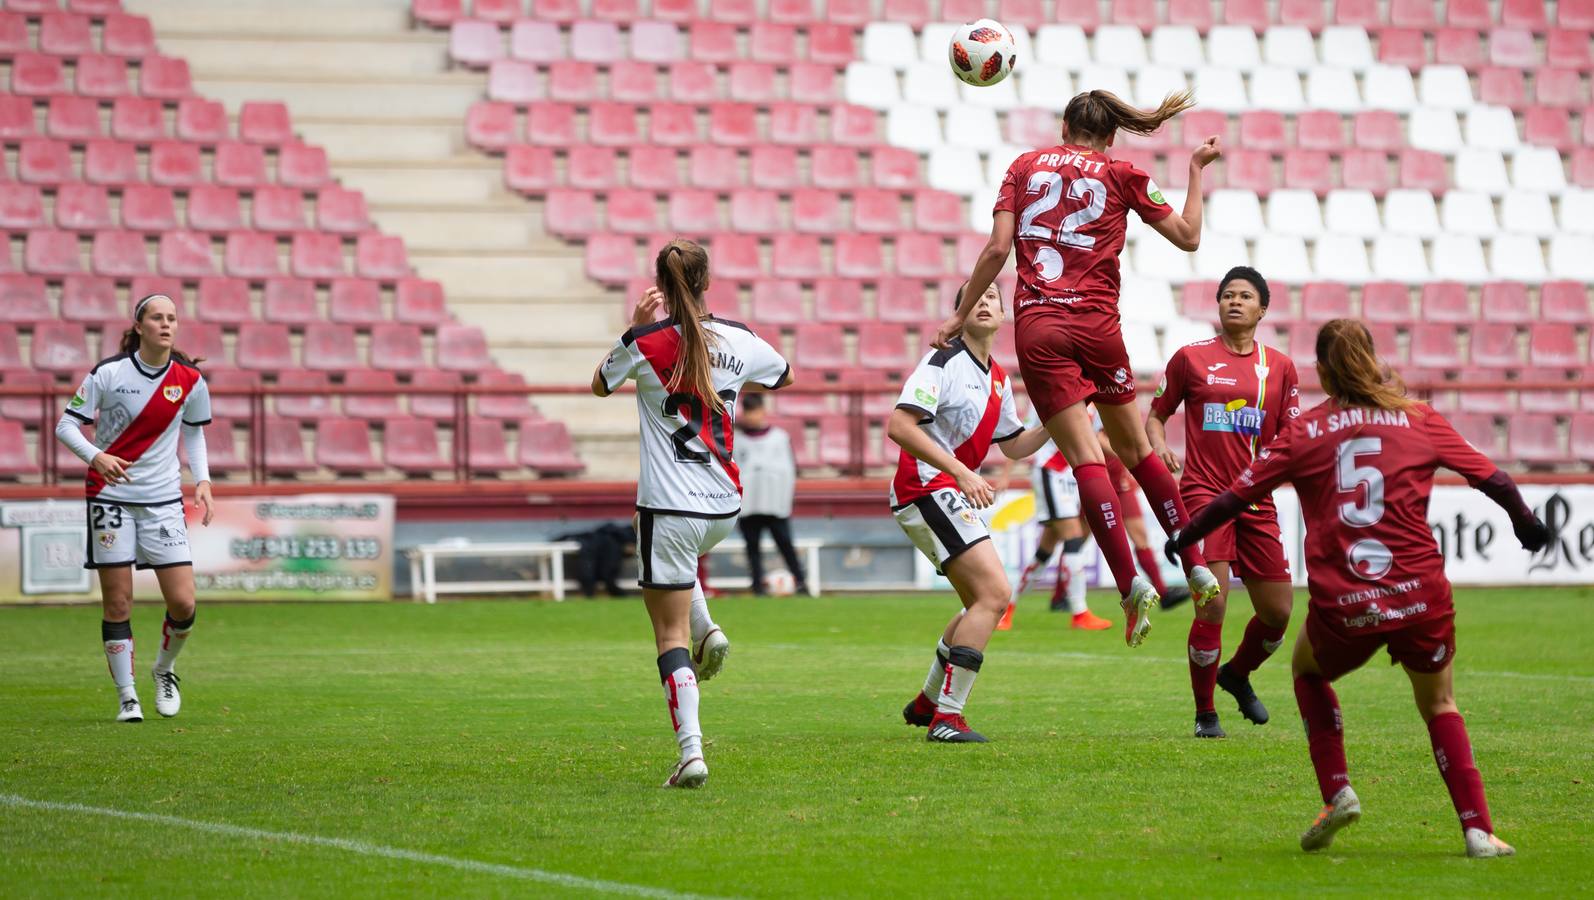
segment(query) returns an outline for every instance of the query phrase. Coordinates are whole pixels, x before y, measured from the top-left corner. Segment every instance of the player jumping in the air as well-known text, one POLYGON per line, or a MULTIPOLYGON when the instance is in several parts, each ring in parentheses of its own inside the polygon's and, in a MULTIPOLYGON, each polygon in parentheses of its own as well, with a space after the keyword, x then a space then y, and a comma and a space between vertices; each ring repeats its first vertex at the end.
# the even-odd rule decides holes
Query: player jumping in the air
POLYGON ((1324 806, 1300 840, 1304 851, 1328 848, 1336 832, 1360 818, 1361 806, 1348 777, 1341 710, 1331 682, 1368 662, 1381 647, 1406 670, 1441 773, 1459 817, 1469 857, 1509 856, 1514 850, 1495 836, 1480 775, 1452 688, 1452 666, 1456 651, 1452 592, 1426 515, 1434 473, 1441 466, 1452 469, 1509 513, 1517 539, 1531 552, 1544 548, 1549 532, 1527 506, 1512 479, 1466 441, 1431 406, 1407 399, 1400 383, 1376 356, 1370 333, 1360 321, 1341 319, 1324 324, 1316 340, 1317 370, 1329 399, 1287 425, 1227 490, 1198 512, 1185 530, 1168 540, 1170 556, 1232 521, 1286 480, 1294 484, 1305 519, 1309 609, 1292 661, 1294 685, 1324 806))
MULTIPOLYGON (((1187 454, 1180 486, 1186 509, 1200 509, 1226 488, 1290 420, 1300 416, 1298 378, 1293 362, 1286 355, 1255 340, 1255 330, 1270 306, 1269 286, 1256 270, 1242 266, 1230 270, 1219 284, 1217 295, 1222 334, 1178 349, 1169 362, 1146 425, 1151 445, 1172 471, 1179 472, 1180 462, 1166 446, 1165 422, 1184 404, 1186 409, 1187 454)), ((1250 676, 1282 643, 1292 608, 1293 592, 1272 496, 1266 496, 1205 538, 1202 549, 1222 588, 1219 597, 1197 607, 1188 638, 1189 667, 1195 703, 1197 738, 1225 737, 1214 703, 1215 685, 1233 695, 1243 716, 1255 724, 1266 724, 1269 714, 1250 684, 1250 676), (1220 667, 1222 629, 1229 590, 1231 565, 1244 581, 1255 613, 1233 658, 1220 667)))
MULTIPOLYGON (((1160 598, 1152 583, 1138 574, 1122 522, 1122 512, 1084 402, 1094 399, 1114 450, 1146 493, 1166 531, 1176 531, 1186 520, 1178 489, 1162 460, 1152 452, 1136 408, 1134 379, 1120 331, 1118 253, 1123 248, 1130 209, 1182 250, 1195 251, 1200 241, 1202 210, 1201 169, 1222 155, 1217 136, 1209 138, 1190 157, 1188 192, 1183 214, 1175 213, 1148 175, 1131 164, 1106 155, 1120 129, 1146 135, 1194 104, 1188 91, 1168 96, 1156 110, 1138 110, 1106 91, 1095 90, 1075 96, 1065 109, 1061 145, 1021 155, 1011 164, 996 201, 991 236, 972 272, 962 305, 937 333, 935 346, 942 347, 964 328, 973 304, 1004 267, 1017 241, 1019 286, 1015 304, 1018 355, 1025 384, 1044 423, 1075 472, 1087 519, 1114 575, 1126 617, 1125 642, 1137 647, 1150 629, 1149 612, 1160 598)), ((1205 602, 1220 590, 1197 547, 1186 551, 1182 561, 1193 593, 1205 602)))
POLYGON ((636 380, 642 449, 635 523, 641 589, 655 633, 659 672, 681 755, 665 787, 698 787, 707 781, 699 716, 698 677, 707 680, 720 671, 730 643, 711 619, 698 577, 698 559, 730 534, 740 509, 741 489, 732 455, 736 400, 747 384, 772 390, 792 384, 791 369, 777 351, 742 324, 707 315, 702 298, 710 280, 707 253, 696 243, 675 239, 662 249, 656 259, 657 286, 648 290, 634 309, 633 322, 594 373, 591 388, 598 397, 608 396, 629 380, 636 380), (661 305, 668 318, 654 321, 661 305))
POLYGON ((205 526, 212 520, 212 498, 203 428, 211 419, 209 391, 194 361, 173 347, 179 324, 175 302, 163 294, 151 294, 136 303, 132 327, 123 333, 119 354, 98 362, 69 401, 54 431, 59 441, 91 467, 86 477, 88 539, 85 566, 98 572, 103 604, 102 639, 109 669, 119 695, 118 722, 141 722, 143 717, 134 681, 134 645, 131 622, 134 568, 154 569, 166 606, 161 642, 153 669, 157 711, 166 718, 179 714, 182 697, 173 664, 190 635, 195 619, 195 586, 185 520, 178 441, 180 431, 195 485, 195 500, 205 526), (91 442, 79 428, 93 423, 95 438, 91 442))
POLYGON ((986 741, 966 723, 963 713, 988 641, 1009 600, 1005 568, 989 540, 989 530, 975 510, 991 505, 995 491, 977 471, 994 441, 1011 460, 1032 455, 1049 437, 1043 428, 1024 429, 1017 417, 1010 378, 991 354, 992 343, 1005 317, 1000 291, 992 284, 974 304, 964 335, 951 341, 949 348, 928 352, 908 379, 888 422, 888 436, 903 449, 890 492, 893 514, 908 538, 954 586, 964 607, 945 628, 923 688, 902 712, 908 725, 928 726, 928 741, 955 743, 986 741))

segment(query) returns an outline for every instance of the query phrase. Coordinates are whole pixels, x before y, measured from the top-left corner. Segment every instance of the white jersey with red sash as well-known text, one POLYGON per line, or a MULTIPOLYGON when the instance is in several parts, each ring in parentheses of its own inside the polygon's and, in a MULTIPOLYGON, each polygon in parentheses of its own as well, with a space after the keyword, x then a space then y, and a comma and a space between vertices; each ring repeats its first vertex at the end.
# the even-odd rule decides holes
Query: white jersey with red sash
POLYGON ((180 425, 207 425, 211 418, 209 391, 198 369, 172 358, 163 368, 150 369, 134 355, 123 354, 101 361, 86 377, 64 412, 84 424, 94 424, 94 445, 102 451, 128 461, 126 483, 109 484, 91 468, 86 476, 86 496, 92 499, 128 505, 156 505, 181 501, 181 473, 177 447, 180 425))
POLYGON ((735 402, 748 381, 775 390, 790 369, 784 357, 741 323, 710 317, 701 322, 710 339, 709 352, 713 385, 724 405, 719 410, 685 386, 673 392, 667 388, 679 359, 682 338, 673 318, 624 332, 602 367, 605 386, 611 393, 629 379, 636 380, 642 451, 636 508, 655 513, 717 518, 736 516, 742 503, 739 471, 733 459, 735 402))
MULTIPOLYGON (((982 366, 959 337, 945 350, 928 352, 909 377, 899 397, 897 408, 910 410, 920 415, 920 426, 940 446, 969 468, 978 470, 993 443, 1013 439, 1024 431, 1016 412, 1010 379, 994 357, 982 366)), ((894 511, 944 488, 958 489, 953 477, 903 451, 891 488, 891 504, 894 511)))

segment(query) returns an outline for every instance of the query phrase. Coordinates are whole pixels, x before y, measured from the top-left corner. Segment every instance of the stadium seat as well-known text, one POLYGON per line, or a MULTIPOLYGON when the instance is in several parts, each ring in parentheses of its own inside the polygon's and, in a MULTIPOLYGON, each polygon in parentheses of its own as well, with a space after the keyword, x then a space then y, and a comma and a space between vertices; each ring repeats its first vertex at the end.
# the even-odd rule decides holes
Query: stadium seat
POLYGON ((312 371, 286 370, 277 374, 276 387, 285 390, 304 390, 302 394, 279 394, 270 398, 274 413, 281 418, 302 421, 313 421, 337 416, 333 403, 331 382, 324 372, 312 371))
POLYGON ((19 53, 11 61, 11 91, 19 96, 40 97, 72 93, 67 86, 63 60, 57 57, 34 53, 19 53))
POLYGON ((54 139, 80 143, 100 135, 100 119, 98 105, 95 101, 86 97, 58 96, 50 98, 46 118, 46 134, 54 139))
POLYGON ((1523 361, 1516 329, 1510 324, 1483 322, 1475 325, 1471 331, 1470 347, 1471 361, 1475 367, 1498 369, 1514 369, 1520 367, 1523 361))
POLYGON ((1552 29, 1548 34, 1545 41, 1545 61, 1548 65, 1586 71, 1594 67, 1594 57, 1589 48, 1589 34, 1585 31, 1558 29, 1552 29))
POLYGON ((806 369, 835 371, 849 367, 850 361, 846 352, 842 330, 838 326, 818 323, 805 323, 796 327, 796 338, 793 360, 794 366, 806 369))
MULTIPOLYGON (((158 267, 161 274, 173 277, 192 279, 215 274, 215 262, 212 256, 209 235, 190 231, 169 231, 160 235, 157 257, 158 267)), ((102 274, 123 274, 119 272, 102 272, 102 274)))
MULTIPOLYGON (((44 279, 33 276, 11 275, 0 275, 0 321, 16 326, 55 319, 46 291, 44 279)), ((63 299, 62 318, 80 318, 67 315, 63 299)))
POLYGON ((519 435, 518 463, 542 475, 559 474, 574 474, 584 470, 585 466, 576 454, 568 432, 564 423, 551 420, 532 420, 520 422, 518 429, 519 435))
POLYGON ((1459 66, 1470 71, 1480 70, 1487 62, 1488 56, 1484 49, 1480 34, 1477 30, 1465 28, 1446 28, 1434 33, 1434 61, 1439 64, 1459 66))
MULTIPOLYGON (((380 323, 372 326, 369 351, 370 355, 370 368, 396 372, 409 372, 428 367, 423 356, 420 328, 412 325, 392 323, 380 323)), ((452 370, 459 370, 456 366, 440 367, 452 370)))
POLYGON ((1578 347, 1576 331, 1559 323, 1540 322, 1530 325, 1529 354, 1530 364, 1537 368, 1582 369, 1586 361, 1586 356, 1578 347))
MULTIPOLYGON (((372 421, 383 421, 383 456, 385 465, 407 475, 425 475, 453 468, 451 461, 443 456, 438 440, 436 427, 432 422, 421 419, 366 415, 356 417, 372 421)), ((378 399, 370 397, 358 398, 351 396, 345 398, 345 409, 357 400, 378 399)), ((367 375, 392 377, 390 373, 361 373, 367 375)))
POLYGON ((0 477, 9 479, 39 473, 39 467, 31 453, 26 448, 23 426, 21 422, 0 418, 0 477))
MULTIPOLYGON (((1572 417, 1570 427, 1570 446, 1574 454, 1580 462, 1587 463, 1594 462, 1594 414, 1583 412, 1572 417)), ((1583 394, 1587 396, 1587 390, 1583 394)))
POLYGON ((1569 461, 1569 455, 1561 449, 1555 415, 1540 413, 1520 413, 1508 418, 1507 443, 1509 456, 1518 461, 1530 465, 1550 466, 1569 461))
POLYGON ((179 101, 193 94, 190 71, 186 60, 157 55, 143 57, 140 66, 140 92, 143 96, 172 101, 179 101))
POLYGON ((753 146, 748 168, 752 185, 758 188, 781 191, 790 191, 803 186, 802 174, 798 165, 798 148, 792 146, 770 145, 753 146))
POLYGON ((303 195, 298 190, 267 185, 254 190, 252 206, 253 225, 257 230, 265 232, 288 233, 305 229, 306 225, 303 195))
POLYGON ((324 419, 316 423, 315 456, 317 464, 346 477, 363 477, 381 468, 374 455, 370 441, 370 426, 367 422, 342 419, 324 419))
POLYGON ((46 228, 42 191, 38 187, 30 185, 0 183, 0 228, 18 231, 46 228))
MULTIPOLYGON (((175 134, 180 141, 208 145, 214 145, 229 139, 229 125, 225 107, 219 102, 198 98, 189 98, 181 101, 177 110, 175 134)), ((150 104, 158 111, 161 107, 160 101, 141 99, 135 102, 150 104)))
POLYGON ((297 368, 287 326, 274 323, 251 322, 242 324, 239 328, 235 354, 236 365, 242 369, 264 372, 277 372, 297 368))
MULTIPOLYGON (((774 237, 772 257, 772 275, 783 278, 813 279, 828 274, 823 262, 819 241, 816 236, 783 233, 774 237)), ((760 271, 746 272, 744 268, 741 274, 734 274, 729 277, 755 278, 760 276, 760 271)), ((756 239, 751 236, 741 236, 747 240, 754 240, 752 260, 757 260, 756 239)), ((716 252, 727 242, 720 238, 715 245, 716 252)), ((839 243, 850 236, 843 235, 838 240, 837 256, 840 255, 839 243)), ((732 249, 733 259, 738 251, 732 249)))
POLYGON ((448 323, 440 325, 436 333, 436 366, 441 369, 468 372, 478 372, 492 367, 485 336, 481 330, 474 326, 448 323))
POLYGON ((848 279, 826 279, 815 283, 814 306, 814 318, 818 321, 837 324, 856 325, 872 320, 864 304, 862 286, 860 282, 848 279))
MULTIPOLYGON (((505 183, 511 189, 526 193, 539 194, 558 184, 554 165, 555 155, 552 148, 517 144, 507 148, 505 160, 505 183)), ((588 154, 578 154, 582 158, 588 154)))
POLYGON ((1556 322, 1577 325, 1587 325, 1591 322, 1588 291, 1585 285, 1574 281, 1553 281, 1543 284, 1540 291, 1539 319, 1544 322, 1556 322))
MULTIPOLYGON (((803 294, 801 284, 795 281, 779 280, 762 280, 753 283, 751 312, 754 320, 765 325, 795 325, 805 321, 803 306, 803 294)), ((821 315, 821 320, 830 321, 821 315)))
POLYGON ((82 377, 93 363, 88 352, 84 326, 78 323, 42 321, 34 324, 32 340, 31 364, 34 368, 57 375, 69 375, 74 379, 82 377))
MULTIPOLYGON (((314 283, 295 279, 273 278, 266 281, 263 297, 263 320, 304 326, 317 325, 326 321, 319 308, 314 283)), ((340 370, 348 368, 353 364, 324 365, 311 363, 312 348, 312 341, 318 349, 324 339, 315 334, 319 329, 306 327, 306 368, 340 370)), ((340 325, 331 325, 332 331, 348 339, 350 346, 333 348, 331 354, 353 354, 353 332, 343 332, 340 325)))
MULTIPOLYGON (((446 308, 442 286, 438 282, 419 278, 408 277, 400 280, 395 289, 393 309, 393 318, 396 322, 428 326, 443 325, 453 320, 446 308)), ((375 286, 369 282, 363 282, 373 290, 375 286)))
POLYGON ((478 386, 521 388, 522 392, 514 394, 485 394, 478 397, 476 414, 484 417, 502 420, 521 420, 541 418, 525 394, 526 380, 522 375, 490 368, 479 375, 477 381, 478 386))
POLYGON ((1572 127, 1569 109, 1534 106, 1525 110, 1523 114, 1523 142, 1534 145, 1552 147, 1561 152, 1572 150, 1576 143, 1572 127))
MULTIPOLYGON (((885 275, 885 262, 882 238, 876 235, 863 234, 849 235, 837 236, 835 247, 835 273, 841 277, 875 279, 885 275)), ((897 240, 899 274, 923 274, 919 272, 902 272, 904 260, 914 258, 906 245, 917 236, 906 235, 897 240)))
POLYGON ((295 143, 281 145, 278 152, 278 183, 284 186, 305 189, 318 189, 331 181, 329 166, 325 149, 321 147, 295 143))
POLYGON ((858 355, 860 364, 867 369, 886 370, 901 374, 912 371, 917 362, 917 354, 908 349, 905 329, 899 324, 879 322, 865 322, 858 327, 858 355))
MULTIPOLYGON (((17 165, 18 178, 21 182, 44 185, 55 185, 74 180, 70 148, 66 143, 42 139, 26 139, 21 141, 17 165)), ((108 142, 97 141, 89 143, 85 156, 84 169, 86 180, 97 183, 108 183, 98 178, 96 148, 107 146, 108 142)), ((127 159, 132 160, 131 147, 127 147, 127 159)), ((109 146, 120 147, 125 145, 113 144, 109 146)))
MULTIPOLYGON (((783 229, 778 196, 773 192, 757 190, 739 190, 732 193, 730 217, 732 230, 746 234, 772 235, 783 229)), ((798 230, 809 230, 799 226, 798 230)))
POLYGON ((476 418, 469 422, 468 466, 473 473, 501 475, 519 467, 509 453, 505 422, 476 418))
POLYGON ((143 16, 122 14, 113 14, 105 17, 102 27, 102 46, 105 53, 110 55, 135 59, 155 54, 157 50, 153 28, 149 20, 143 16))
MULTIPOLYGON (((149 181, 154 184, 178 188, 191 188, 206 182, 203 172, 199 145, 170 141, 153 144, 149 158, 149 181)), ((251 188, 264 181, 264 159, 262 155, 253 161, 258 168, 258 178, 250 178, 249 160, 239 158, 235 155, 225 155, 218 149, 216 160, 216 183, 251 188)), ((113 184, 137 179, 130 160, 115 166, 122 172, 96 180, 113 184)), ((119 145, 128 149, 127 156, 131 156, 131 148, 126 145, 119 145)))
POLYGON ((199 320, 226 325, 238 325, 255 320, 247 283, 241 279, 211 277, 200 279, 194 316, 199 320))
POLYGON ((449 55, 452 60, 469 67, 484 67, 504 55, 503 39, 497 24, 481 20, 460 19, 451 23, 449 43, 449 55))

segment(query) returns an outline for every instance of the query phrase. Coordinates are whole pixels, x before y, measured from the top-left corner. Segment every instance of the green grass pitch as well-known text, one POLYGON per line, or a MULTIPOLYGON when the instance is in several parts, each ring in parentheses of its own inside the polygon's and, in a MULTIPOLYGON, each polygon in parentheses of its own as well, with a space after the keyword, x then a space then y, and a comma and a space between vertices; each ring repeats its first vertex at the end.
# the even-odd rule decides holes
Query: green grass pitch
MULTIPOLYGON (((1254 680, 1274 722, 1250 727, 1219 692, 1228 741, 1194 740, 1184 649, 1189 607, 1158 615, 1146 646, 1131 652, 1114 632, 1075 633, 1036 596, 1021 607, 1015 631, 995 636, 969 707, 969 719, 994 740, 986 746, 930 746, 898 716, 921 682, 936 634, 956 601, 945 595, 716 601, 714 613, 734 643, 725 672, 702 689, 710 784, 695 793, 660 789, 675 754, 641 601, 206 606, 182 661, 186 708, 177 720, 155 717, 150 675, 161 612, 146 604, 134 616, 143 725, 117 725, 99 642, 97 608, 1 609, 0 838, 6 896, 580 896, 637 889, 722 896, 1043 895, 1570 895, 1586 891, 1594 857, 1589 824, 1594 671, 1583 638, 1594 624, 1594 590, 1504 589, 1459 592, 1457 686, 1500 834, 1519 849, 1516 859, 1470 862, 1403 676, 1383 658, 1340 682, 1351 771, 1366 813, 1326 854, 1304 855, 1295 842, 1319 805, 1283 657, 1269 662, 1254 680), (224 828, 20 804, 18 798, 174 817, 224 828), (303 843, 285 834, 357 843, 303 843)), ((1244 594, 1237 592, 1225 635, 1227 655, 1244 629, 1244 594)))

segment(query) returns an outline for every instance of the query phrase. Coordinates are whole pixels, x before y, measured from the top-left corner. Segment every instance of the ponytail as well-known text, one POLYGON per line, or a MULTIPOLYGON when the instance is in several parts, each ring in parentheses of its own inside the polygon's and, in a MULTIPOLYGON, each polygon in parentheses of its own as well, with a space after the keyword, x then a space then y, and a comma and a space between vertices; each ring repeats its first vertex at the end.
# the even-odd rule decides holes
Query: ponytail
POLYGON ((656 275, 658 287, 665 297, 665 310, 680 329, 681 341, 679 357, 667 380, 666 389, 672 392, 684 391, 697 394, 709 409, 720 411, 725 405, 713 387, 709 348, 716 337, 702 326, 701 318, 705 312, 702 298, 709 284, 708 254, 700 245, 688 240, 676 239, 665 246, 656 257, 656 275))
POLYGON ((1328 322, 1319 331, 1316 342, 1317 367, 1323 390, 1345 407, 1369 407, 1392 411, 1411 409, 1415 403, 1406 396, 1404 382, 1377 357, 1370 332, 1362 322, 1352 319, 1336 319, 1328 322))
POLYGON ((1167 95, 1159 106, 1152 110, 1143 110, 1128 103, 1109 91, 1093 90, 1075 95, 1065 109, 1064 118, 1071 140, 1078 141, 1093 138, 1104 142, 1110 140, 1119 129, 1142 135, 1148 135, 1160 128, 1166 121, 1195 106, 1192 92, 1187 89, 1167 95))

